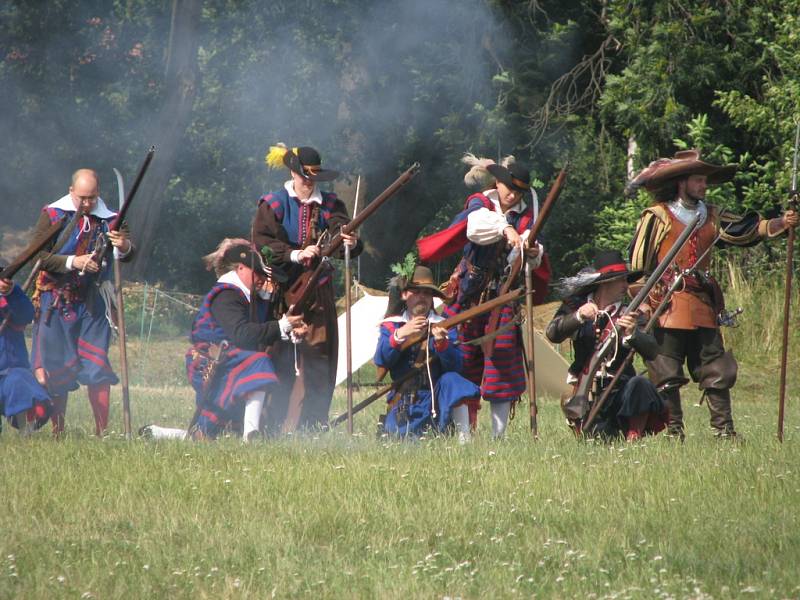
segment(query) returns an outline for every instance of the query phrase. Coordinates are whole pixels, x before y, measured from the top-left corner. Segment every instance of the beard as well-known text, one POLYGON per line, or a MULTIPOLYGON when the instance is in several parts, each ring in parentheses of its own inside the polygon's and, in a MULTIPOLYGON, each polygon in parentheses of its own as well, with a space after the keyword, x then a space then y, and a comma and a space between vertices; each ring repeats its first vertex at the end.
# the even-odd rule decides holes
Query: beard
POLYGON ((422 316, 426 316, 430 311, 429 307, 424 303, 420 302, 413 307, 410 311, 411 317, 422 316))

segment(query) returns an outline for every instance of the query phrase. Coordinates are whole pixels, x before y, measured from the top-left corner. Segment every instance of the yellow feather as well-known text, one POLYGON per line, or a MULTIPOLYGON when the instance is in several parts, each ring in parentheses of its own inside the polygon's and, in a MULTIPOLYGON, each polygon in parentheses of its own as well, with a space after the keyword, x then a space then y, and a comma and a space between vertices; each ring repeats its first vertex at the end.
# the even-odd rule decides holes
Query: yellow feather
POLYGON ((271 146, 265 158, 266 165, 272 169, 276 169, 284 167, 283 159, 288 149, 282 145, 275 146, 271 146))

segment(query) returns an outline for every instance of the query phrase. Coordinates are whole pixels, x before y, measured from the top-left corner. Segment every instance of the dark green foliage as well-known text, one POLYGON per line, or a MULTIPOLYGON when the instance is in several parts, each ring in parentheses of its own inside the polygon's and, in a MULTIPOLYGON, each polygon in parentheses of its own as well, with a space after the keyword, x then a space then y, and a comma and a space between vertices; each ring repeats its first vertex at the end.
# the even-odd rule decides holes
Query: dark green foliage
MULTIPOLYGON (((570 160, 567 184, 543 236, 558 277, 575 272, 601 247, 625 248, 646 195, 632 202, 622 197, 629 149, 635 141, 634 170, 687 145, 700 147, 711 160, 740 162, 742 169, 734 182, 710 193, 710 199, 736 210, 774 210, 788 189, 794 119, 800 112, 800 4, 796 1, 590 1, 559 3, 552 1, 442 0, 438 2, 342 0, 322 2, 204 0, 196 29, 187 35, 198 46, 194 100, 169 179, 157 193, 162 202, 152 255, 144 271, 148 280, 195 291, 206 289, 209 279, 198 259, 225 236, 247 236, 258 197, 283 183, 286 172, 267 171, 263 159, 270 143, 311 144, 320 149, 326 166, 344 171, 335 189, 351 208, 356 175, 362 175, 362 199, 373 198, 415 159, 423 163, 422 173, 363 227, 362 280, 381 288, 391 265, 407 254, 416 238, 447 225, 471 191, 462 184, 464 151, 492 157, 513 154, 531 167, 542 200, 557 171, 570 160)), ((32 224, 40 207, 65 193, 72 170, 89 165, 100 170, 105 198, 116 196, 110 167, 118 167, 131 178, 164 113, 169 90, 179 75, 169 71, 172 4, 141 0, 69 3, 58 0, 46 3, 10 2, 0 8, 0 185, 0 229, 21 229, 32 224)), ((437 275, 447 276, 449 262, 437 275)))

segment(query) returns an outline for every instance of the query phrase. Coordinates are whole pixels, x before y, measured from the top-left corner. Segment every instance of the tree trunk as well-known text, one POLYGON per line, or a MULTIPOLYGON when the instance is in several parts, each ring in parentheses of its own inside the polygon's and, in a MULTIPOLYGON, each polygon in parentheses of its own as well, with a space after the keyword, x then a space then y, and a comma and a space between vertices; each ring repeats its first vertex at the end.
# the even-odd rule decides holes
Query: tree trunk
POLYGON ((166 197, 165 193, 174 170, 177 155, 191 118, 191 111, 196 94, 198 74, 197 55, 199 40, 198 32, 202 0, 173 0, 170 38, 165 59, 166 94, 163 109, 157 118, 149 140, 143 146, 156 145, 156 153, 152 165, 140 189, 137 205, 130 213, 131 229, 138 250, 131 267, 131 274, 136 279, 145 279, 152 252, 155 233, 166 197))

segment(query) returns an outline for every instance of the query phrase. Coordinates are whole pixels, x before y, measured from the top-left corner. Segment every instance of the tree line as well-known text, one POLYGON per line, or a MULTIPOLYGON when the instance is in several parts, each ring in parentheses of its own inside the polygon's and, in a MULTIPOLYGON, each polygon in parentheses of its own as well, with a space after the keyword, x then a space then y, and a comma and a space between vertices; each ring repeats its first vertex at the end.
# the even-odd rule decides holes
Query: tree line
POLYGON ((352 209, 356 177, 362 176, 362 206, 414 160, 423 163, 422 174, 365 225, 362 277, 369 286, 381 287, 392 263, 402 259, 418 237, 447 224, 467 195, 460 156, 467 151, 490 157, 511 154, 531 166, 542 198, 558 170, 569 160, 569 180, 543 235, 557 275, 571 274, 600 247, 625 248, 645 198, 627 199, 621 194, 629 174, 654 159, 685 147, 699 147, 710 160, 743 165, 734 182, 713 191, 713 200, 738 210, 774 211, 789 189, 794 125, 800 110, 800 0, 725 1, 675 0, 636 1, 450 0, 401 2, 352 0, 259 3, 254 0, 133 0, 30 3, 17 0, 0 7, 0 117, 2 232, 29 227, 41 206, 65 194, 71 171, 87 165, 100 170, 104 198, 116 197, 111 169, 118 166, 131 179, 147 147, 155 143, 159 151, 130 221, 142 252, 129 276, 191 291, 208 285, 198 258, 224 236, 246 234, 259 196, 283 184, 285 173, 266 170, 263 159, 270 143, 317 146, 327 166, 344 172, 335 189, 352 209))

